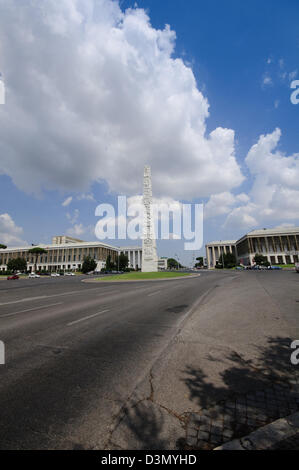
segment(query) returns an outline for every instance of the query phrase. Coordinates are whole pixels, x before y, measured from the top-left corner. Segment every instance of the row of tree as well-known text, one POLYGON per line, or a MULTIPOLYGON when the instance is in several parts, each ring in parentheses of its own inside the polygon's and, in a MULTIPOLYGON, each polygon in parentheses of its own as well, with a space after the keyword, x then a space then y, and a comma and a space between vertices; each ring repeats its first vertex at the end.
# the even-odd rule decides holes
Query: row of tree
MULTIPOLYGON (((7 270, 12 272, 19 271, 26 271, 27 269, 27 263, 26 259, 19 257, 18 258, 10 259, 7 264, 7 270)), ((39 247, 34 247, 30 249, 29 248, 28 253, 33 255, 34 257, 34 271, 36 271, 38 256, 39 256, 48 252, 44 249, 39 247)), ((0 249, 5 249, 8 247, 5 245, 0 244, 0 249)))
MULTIPOLYGON (((236 256, 232 253, 227 252, 229 253, 223 253, 220 258, 216 264, 216 268, 220 269, 225 268, 229 269, 234 267, 237 266, 237 261, 236 256)), ((256 253, 254 258, 253 259, 254 262, 258 265, 265 266, 269 266, 270 264, 266 256, 256 253)), ((203 257, 199 257, 195 259, 198 261, 195 265, 195 267, 202 267, 203 265, 203 257)))
MULTIPOLYGON (((121 252, 118 256, 117 254, 115 261, 112 260, 111 255, 108 255, 107 259, 106 260, 106 264, 104 270, 109 271, 109 272, 114 270, 125 271, 128 267, 129 259, 128 261, 128 256, 121 252)), ((84 274, 95 270, 97 265, 96 261, 92 258, 88 256, 89 257, 85 257, 81 269, 84 274)))

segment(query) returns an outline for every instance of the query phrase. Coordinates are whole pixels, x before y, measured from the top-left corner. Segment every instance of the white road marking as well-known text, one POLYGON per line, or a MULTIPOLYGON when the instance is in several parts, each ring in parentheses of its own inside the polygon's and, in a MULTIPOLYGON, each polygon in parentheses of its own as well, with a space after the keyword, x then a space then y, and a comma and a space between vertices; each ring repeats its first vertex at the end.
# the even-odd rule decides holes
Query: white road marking
POLYGON ((157 294, 161 292, 161 290, 157 291, 156 291, 152 293, 148 294, 148 296, 152 296, 157 294))
POLYGON ((31 311, 37 310, 54 306, 60 305, 63 303, 61 302, 58 303, 50 304, 42 306, 35 307, 28 309, 11 313, 2 315, 0 315, 0 318, 8 317, 22 313, 28 312, 31 311))
MULTIPOLYGON (((80 294, 84 294, 85 295, 90 292, 96 290, 100 289, 98 288, 94 288, 92 289, 88 289, 81 291, 73 291, 55 294, 35 297, 26 298, 14 301, 0 303, 0 306, 8 305, 18 303, 29 301, 32 301, 42 299, 68 295, 80 294)), ((103 291, 102 294, 105 294, 105 291, 103 291)))
POLYGON ((74 321, 67 324, 67 326, 71 326, 77 323, 87 320, 96 316, 100 315, 109 311, 109 309, 105 309, 107 310, 104 310, 100 312, 84 317, 74 321))
POLYGON ((0 303, 0 306, 5 305, 7 305, 19 303, 27 301, 37 300, 46 298, 48 296, 40 296, 36 297, 32 297, 8 302, 0 303))
MULTIPOLYGON (((86 295, 90 292, 97 291, 99 291, 100 287, 99 285, 99 287, 82 290, 79 290, 54 294, 50 295, 39 296, 35 297, 31 297, 13 301, 5 302, 0 303, 0 307, 2 306, 31 301, 49 298, 57 297, 61 296, 78 294, 82 294, 86 295)), ((99 295, 103 295, 107 293, 108 294, 115 291, 106 291, 104 290, 99 292, 99 295)), ((134 291, 139 290, 146 289, 145 287, 141 287, 137 289, 134 291)))

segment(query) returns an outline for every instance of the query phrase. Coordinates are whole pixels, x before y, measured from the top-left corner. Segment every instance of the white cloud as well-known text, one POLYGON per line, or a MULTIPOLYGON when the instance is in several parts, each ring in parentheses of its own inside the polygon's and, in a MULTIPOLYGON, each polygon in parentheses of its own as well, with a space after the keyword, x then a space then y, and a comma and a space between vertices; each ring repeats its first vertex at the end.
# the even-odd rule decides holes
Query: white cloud
POLYGON ((271 134, 261 135, 257 143, 251 147, 245 160, 250 172, 253 177, 253 184, 249 194, 250 200, 245 206, 234 208, 228 216, 226 224, 233 223, 250 227, 269 224, 278 220, 285 221, 284 223, 288 223, 287 221, 299 220, 299 154, 295 154, 287 156, 277 148, 281 135, 281 131, 277 128, 271 134))
POLYGON ((79 217, 80 213, 81 212, 77 209, 75 209, 73 213, 74 214, 68 213, 66 215, 67 219, 72 223, 70 224, 75 224, 79 217))
POLYGON ((298 71, 296 70, 295 70, 289 73, 289 80, 291 81, 295 79, 297 75, 298 71))
POLYGON ((225 227, 229 227, 232 229, 242 229, 246 230, 250 228, 253 228, 257 226, 258 222, 254 215, 256 211, 256 206, 253 204, 248 204, 247 206, 237 207, 232 210, 229 214, 224 224, 225 227))
POLYGON ((72 201, 73 198, 71 196, 67 198, 67 200, 66 198, 62 204, 63 207, 67 207, 72 201))
POLYGON ((95 201, 93 194, 89 193, 82 193, 77 196, 77 200, 81 201, 82 200, 91 201, 95 201))
POLYGON ((180 58, 174 58, 175 34, 168 25, 162 30, 153 29, 144 9, 129 9, 124 14, 114 0, 49 0, 45 2, 11 0, 0 4, 0 26, 1 54, 7 82, 7 103, 0 116, 0 172, 10 175, 16 185, 24 191, 51 188, 84 192, 93 181, 107 181, 110 190, 134 195, 140 191, 144 164, 152 165, 154 191, 157 196, 166 195, 182 199, 209 196, 216 180, 218 192, 230 191, 244 180, 235 156, 234 130, 219 127, 206 135, 206 120, 209 114, 209 103, 199 90, 192 71, 180 58))
POLYGON ((212 217, 229 213, 236 204, 244 204, 249 201, 249 197, 245 193, 241 193, 238 195, 234 195, 229 192, 222 192, 224 193, 216 194, 212 195, 205 206, 204 213, 205 219, 212 217))
POLYGON ((273 83, 272 79, 269 75, 265 75, 263 79, 263 85, 267 86, 268 85, 272 85, 273 83))
POLYGON ((284 67, 284 59, 280 59, 279 62, 279 66, 282 70, 284 67))
POLYGON ((28 243, 22 240, 21 237, 23 233, 23 229, 15 224, 14 220, 12 218, 8 213, 3 213, 5 214, 0 214, 0 243, 9 246, 27 245, 28 243))
POLYGON ((67 235, 69 235, 75 237, 81 237, 85 232, 86 234, 87 230, 83 225, 82 223, 78 224, 75 224, 70 228, 67 230, 67 235))
POLYGON ((272 228, 276 229, 280 229, 291 228, 295 227, 295 224, 291 223, 283 223, 281 224, 272 228))

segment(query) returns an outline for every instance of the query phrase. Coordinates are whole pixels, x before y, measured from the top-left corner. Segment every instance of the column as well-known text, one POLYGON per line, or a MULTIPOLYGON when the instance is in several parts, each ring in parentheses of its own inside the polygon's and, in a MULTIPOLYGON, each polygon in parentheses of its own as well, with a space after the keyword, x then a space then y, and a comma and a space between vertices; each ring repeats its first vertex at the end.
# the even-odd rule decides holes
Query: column
POLYGON ((141 261, 142 259, 142 252, 140 249, 138 252, 138 265, 140 270, 142 266, 141 267, 142 261, 141 261))
POLYGON ((135 259, 135 250, 133 250, 133 268, 135 269, 136 268, 135 259))
POLYGON ((210 253, 209 246, 207 246, 206 249, 207 263, 209 269, 210 267, 210 253))
POLYGON ((213 245, 212 250, 213 265, 214 268, 216 265, 216 259, 215 252, 215 248, 213 245))

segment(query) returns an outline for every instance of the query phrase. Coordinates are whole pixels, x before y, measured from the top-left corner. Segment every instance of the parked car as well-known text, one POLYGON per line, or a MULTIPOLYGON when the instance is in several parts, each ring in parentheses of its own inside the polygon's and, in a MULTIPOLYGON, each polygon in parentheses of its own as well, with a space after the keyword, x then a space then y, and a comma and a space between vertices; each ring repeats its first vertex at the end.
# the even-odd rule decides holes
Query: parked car
POLYGON ((29 278, 40 278, 40 275, 37 274, 33 272, 29 274, 28 277, 29 278))
POLYGON ((75 273, 71 272, 66 272, 65 275, 68 276, 75 276, 75 273))
POLYGON ((268 269, 275 270, 281 270, 282 269, 281 266, 272 265, 268 267, 268 269))
POLYGON ((58 277, 61 275, 58 273, 51 273, 51 277, 58 277))
POLYGON ((299 272, 299 263, 295 263, 295 269, 298 274, 299 272))
POLYGON ((19 279, 19 276, 16 274, 12 275, 11 275, 7 277, 7 280, 15 280, 19 279))

